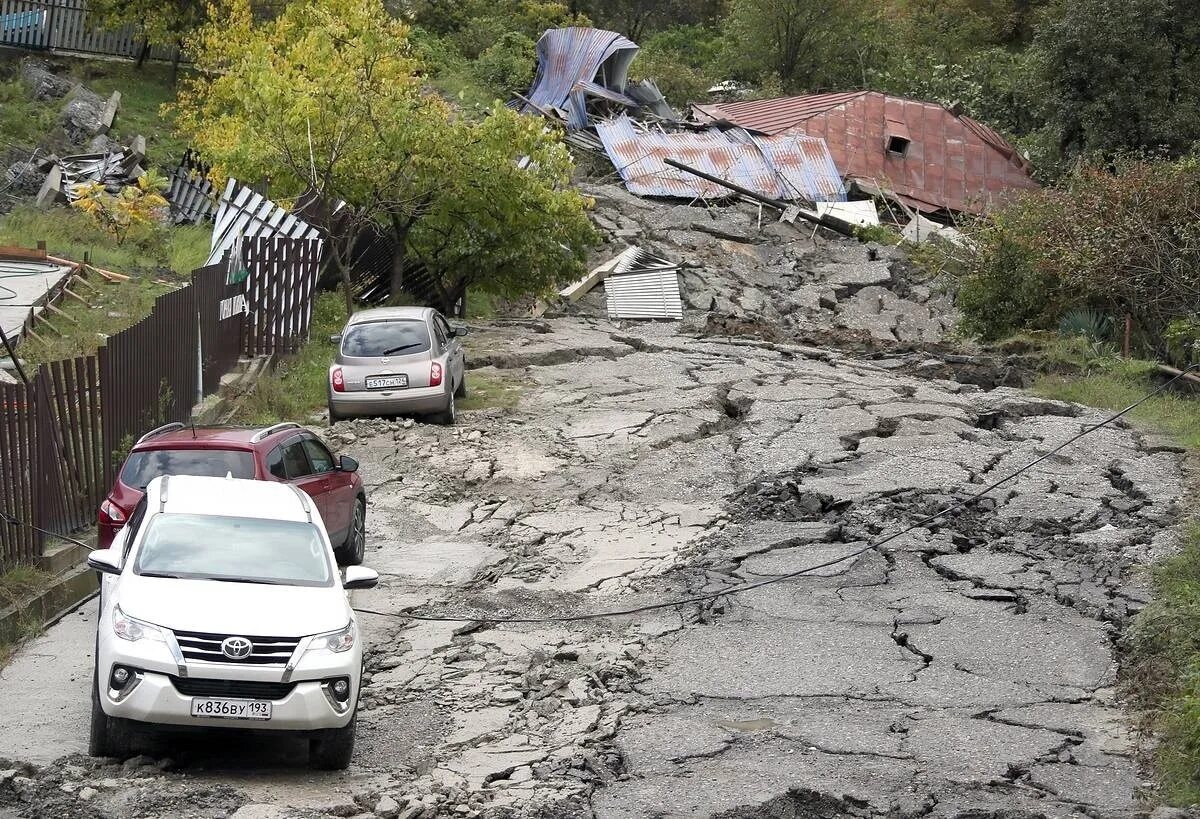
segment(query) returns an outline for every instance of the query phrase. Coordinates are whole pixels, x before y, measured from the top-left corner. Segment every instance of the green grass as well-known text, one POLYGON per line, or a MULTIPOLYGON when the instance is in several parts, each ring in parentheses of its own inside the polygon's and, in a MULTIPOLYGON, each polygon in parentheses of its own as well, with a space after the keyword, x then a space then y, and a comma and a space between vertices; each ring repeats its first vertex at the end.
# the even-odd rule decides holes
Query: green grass
POLYGON ((94 353, 104 337, 119 332, 150 314, 155 296, 188 282, 191 271, 203 263, 209 249, 211 227, 207 225, 164 228, 144 237, 131 237, 119 246, 84 214, 64 207, 57 207, 47 212, 25 207, 0 218, 0 245, 31 247, 44 240, 51 255, 82 261, 86 254, 94 266, 134 277, 128 282, 114 284, 94 275, 89 277, 99 291, 80 285, 73 290, 88 300, 87 306, 68 296, 57 304, 74 322, 47 312, 46 318, 62 335, 44 327, 34 327, 40 339, 31 337, 21 345, 21 356, 31 364, 94 353))
MULTIPOLYGON (((51 579, 51 575, 39 569, 26 566, 17 566, 0 574, 0 612, 31 597, 46 588, 51 579)), ((0 635, 0 668, 5 665, 22 642, 40 633, 43 625, 37 618, 25 616, 18 619, 15 626, 0 635)))
POLYGON ((345 322, 346 316, 342 294, 336 293, 321 293, 316 300, 309 342, 295 355, 283 360, 275 371, 260 378, 251 393, 243 398, 231 421, 249 424, 272 423, 284 420, 306 421, 308 416, 325 408, 328 369, 335 352, 334 346, 328 341, 330 335, 340 332, 345 322))
POLYGON ((1136 700, 1152 714, 1152 723, 1159 740, 1155 753, 1156 770, 1164 798, 1173 804, 1181 806, 1200 803, 1200 525, 1193 525, 1186 534, 1183 548, 1178 554, 1156 566, 1154 573, 1155 598, 1138 617, 1130 634, 1132 667, 1127 673, 1127 685, 1136 700))
MULTIPOLYGON (((1136 618, 1128 634, 1129 653, 1123 666, 1124 689, 1143 710, 1147 724, 1156 732, 1158 743, 1154 751, 1157 776, 1163 799, 1178 806, 1200 803, 1200 523, 1193 522, 1186 530, 1181 551, 1153 567, 1153 600, 1136 618)), ((1043 374, 1032 388, 1037 395, 1115 411, 1135 403, 1155 388, 1154 363, 1135 360, 1128 361, 1097 354, 1095 346, 1079 339, 1051 342, 1041 336, 1010 340, 1010 347, 1046 356, 1050 367, 1072 371, 1043 374)), ((1194 453, 1200 453, 1200 397, 1165 392, 1145 402, 1126 417, 1139 426, 1166 435, 1194 453)))
POLYGON ((94 265, 123 274, 151 273, 160 274, 172 272, 181 277, 189 276, 191 271, 203 263, 208 254, 212 227, 208 225, 201 225, 165 228, 153 234, 131 236, 119 246, 85 214, 68 207, 57 207, 44 212, 30 207, 20 208, 0 218, 0 245, 35 247, 38 241, 45 241, 49 252, 53 255, 81 261, 86 252, 94 265))
POLYGON ((90 302, 86 305, 69 297, 60 302, 58 306, 73 322, 51 313, 45 314, 48 322, 63 334, 54 333, 43 321, 36 324, 34 330, 39 336, 26 338, 19 347, 19 357, 32 367, 46 362, 93 354, 102 344, 105 337, 120 332, 150 314, 157 296, 168 291, 170 287, 145 278, 136 278, 122 283, 106 283, 98 277, 92 275, 88 280, 96 284, 98 292, 82 286, 75 289, 90 302))
POLYGON ((479 372, 467 372, 468 397, 458 400, 457 407, 460 411, 467 411, 494 408, 511 409, 517 406, 524 391, 525 383, 517 378, 514 371, 506 371, 504 376, 486 374, 479 372))
POLYGON ((473 76, 465 64, 461 66, 446 67, 430 80, 429 84, 444 98, 452 102, 462 110, 480 116, 491 110, 496 100, 495 95, 482 86, 478 79, 473 76))
MULTIPOLYGON (((35 101, 29 98, 27 88, 20 79, 0 80, 0 139, 13 145, 31 149, 41 143, 47 134, 56 125, 58 107, 35 101)), ((4 149, 9 146, 0 144, 4 149)))
MULTIPOLYGON (((110 60, 85 60, 54 55, 53 63, 66 65, 67 76, 106 98, 116 89, 123 95, 110 137, 123 145, 139 134, 147 137, 148 162, 154 166, 171 167, 178 161, 187 145, 174 133, 169 121, 161 116, 161 106, 176 97, 170 66, 150 63, 138 68, 130 62, 110 60)), ((38 145, 57 152, 86 152, 86 146, 70 147, 57 124, 59 114, 65 103, 62 99, 32 101, 17 72, 20 55, 0 58, 0 134, 3 141, 31 148, 38 145)))
POLYGON ((0 609, 10 606, 39 592, 46 587, 51 577, 49 573, 30 566, 17 566, 0 574, 0 609))
POLYGON ((139 69, 129 63, 102 63, 90 62, 86 71, 95 75, 84 81, 91 89, 107 99, 115 89, 122 93, 121 108, 114 122, 112 138, 123 145, 138 135, 146 136, 148 159, 154 165, 165 168, 176 164, 188 146, 173 130, 170 120, 162 116, 162 106, 174 101, 176 90, 169 65, 149 63, 139 69))
MULTIPOLYGON (((1100 359, 1090 362, 1088 370, 1078 375, 1044 374, 1032 386, 1035 393, 1044 397, 1083 404, 1108 410, 1119 410, 1134 403, 1154 389, 1156 382, 1151 379, 1154 364, 1145 361, 1112 359, 1100 359)), ((1190 449, 1200 450, 1200 398, 1167 392, 1150 399, 1126 416, 1136 423, 1171 437, 1190 449)))

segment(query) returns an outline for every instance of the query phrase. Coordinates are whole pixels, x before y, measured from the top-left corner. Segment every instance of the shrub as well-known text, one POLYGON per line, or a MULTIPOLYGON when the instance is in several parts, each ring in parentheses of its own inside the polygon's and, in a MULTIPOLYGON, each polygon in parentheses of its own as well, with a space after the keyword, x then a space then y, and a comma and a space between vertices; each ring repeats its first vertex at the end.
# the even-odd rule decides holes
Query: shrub
POLYGON ((1064 314, 1059 325, 1059 334, 1065 337, 1079 336, 1093 342, 1106 341, 1111 340, 1113 325, 1111 317, 1091 309, 1076 309, 1064 314))
POLYGON ((1192 319, 1200 302, 1200 161, 1193 158, 1172 162, 1139 158, 1124 158, 1109 165, 1084 164, 1077 167, 1056 187, 1029 193, 1007 204, 970 230, 973 248, 957 254, 961 262, 960 297, 964 331, 991 341, 1022 329, 1053 329, 1069 309, 1090 308, 1115 317, 1131 314, 1144 345, 1159 358, 1170 354, 1167 332, 1175 321, 1192 319))
POLYGON ((154 235, 156 226, 161 224, 169 203, 160 193, 166 186, 166 180, 156 172, 152 171, 139 177, 136 184, 123 187, 118 194, 109 194, 104 185, 98 182, 88 183, 79 188, 73 206, 89 215, 93 221, 119 245, 123 243, 133 230, 154 235))
POLYGON ((509 32, 504 34, 492 45, 486 49, 472 65, 472 72, 488 91, 503 99, 507 99, 514 90, 525 92, 532 81, 535 62, 535 42, 519 32, 509 32))
POLYGON ((656 52, 641 52, 633 68, 638 79, 648 79, 654 82, 668 102, 674 106, 676 110, 685 110, 687 105, 692 102, 704 102, 707 98, 707 92, 713 83, 699 70, 687 64, 675 53, 670 51, 656 52))

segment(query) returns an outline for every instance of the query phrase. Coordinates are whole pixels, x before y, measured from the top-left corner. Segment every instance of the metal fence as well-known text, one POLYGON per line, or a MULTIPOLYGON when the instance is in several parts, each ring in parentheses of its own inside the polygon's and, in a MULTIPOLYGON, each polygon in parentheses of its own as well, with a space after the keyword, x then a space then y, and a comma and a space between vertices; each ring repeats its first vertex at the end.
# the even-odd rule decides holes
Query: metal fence
MULTIPOLYGON (((212 391, 244 350, 269 355, 295 351, 307 337, 315 294, 319 241, 266 239, 244 242, 249 279, 237 275, 242 265, 222 263, 195 270, 192 285, 159 296, 149 317, 108 339, 96 355, 45 364, 31 374, 29 386, 0 383, 0 511, 49 531, 67 533, 94 523, 97 509, 135 436, 160 423, 187 420, 199 393, 212 391)), ((46 538, 28 527, 0 524, 0 571, 18 563, 30 563, 40 555, 46 538)))
MULTIPOLYGON (((88 19, 86 0, 0 0, 0 45, 29 49, 138 58, 145 47, 145 40, 132 24, 114 30, 104 30, 92 25, 88 19)), ((174 60, 179 56, 177 48, 153 46, 146 56, 151 59, 174 60)))
POLYGON ((192 286, 196 292, 200 339, 202 392, 209 395, 219 387, 221 377, 235 366, 241 354, 246 310, 245 283, 236 281, 226 261, 198 269, 193 273, 192 286))
POLYGON ((199 376, 198 329, 195 292, 190 286, 159 296, 152 313, 140 322, 108 339, 98 354, 103 399, 103 440, 106 453, 104 479, 110 485, 124 454, 141 432, 163 423, 186 420, 194 403, 199 376))
POLYGON ((243 258, 249 271, 246 294, 249 311, 246 321, 244 352, 252 356, 294 353, 308 338, 321 254, 321 239, 294 239, 277 236, 268 238, 247 238, 241 244, 243 258))

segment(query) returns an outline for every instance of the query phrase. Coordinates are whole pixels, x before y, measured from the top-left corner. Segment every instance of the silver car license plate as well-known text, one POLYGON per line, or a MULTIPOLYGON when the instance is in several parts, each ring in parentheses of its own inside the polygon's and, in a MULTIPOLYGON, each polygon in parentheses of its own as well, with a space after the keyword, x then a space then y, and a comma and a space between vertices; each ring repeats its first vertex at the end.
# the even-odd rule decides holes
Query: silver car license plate
POLYGON ((406 387, 408 383, 407 375, 393 375, 391 376, 370 376, 365 378, 365 387, 370 390, 377 389, 385 389, 402 387, 406 387))
POLYGON ((272 715, 272 705, 271 701, 209 698, 194 697, 191 703, 191 715, 195 718, 216 718, 246 720, 270 720, 272 715))

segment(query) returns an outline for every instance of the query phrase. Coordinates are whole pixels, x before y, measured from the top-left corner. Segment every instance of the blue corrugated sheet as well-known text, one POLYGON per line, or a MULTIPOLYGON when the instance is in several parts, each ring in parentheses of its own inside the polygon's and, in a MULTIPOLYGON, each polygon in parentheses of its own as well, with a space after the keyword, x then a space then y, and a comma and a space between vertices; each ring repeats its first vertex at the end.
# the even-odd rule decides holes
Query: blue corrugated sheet
POLYGON ((775 199, 816 201, 845 201, 846 193, 839 173, 822 138, 788 134, 772 137, 757 137, 739 129, 724 131, 714 128, 698 131, 665 131, 658 128, 640 126, 625 116, 610 121, 597 123, 596 129, 607 153, 629 190, 636 195, 721 199, 731 195, 728 189, 681 170, 667 166, 663 160, 670 158, 775 199))
MULTIPOLYGON (((582 128, 588 125, 585 101, 588 93, 628 104, 634 104, 624 93, 629 65, 639 50, 634 43, 618 33, 591 28, 571 27, 547 30, 537 43, 538 70, 528 98, 538 109, 563 111, 571 128, 582 128)), ((532 111, 533 107, 522 105, 519 110, 532 111)))

